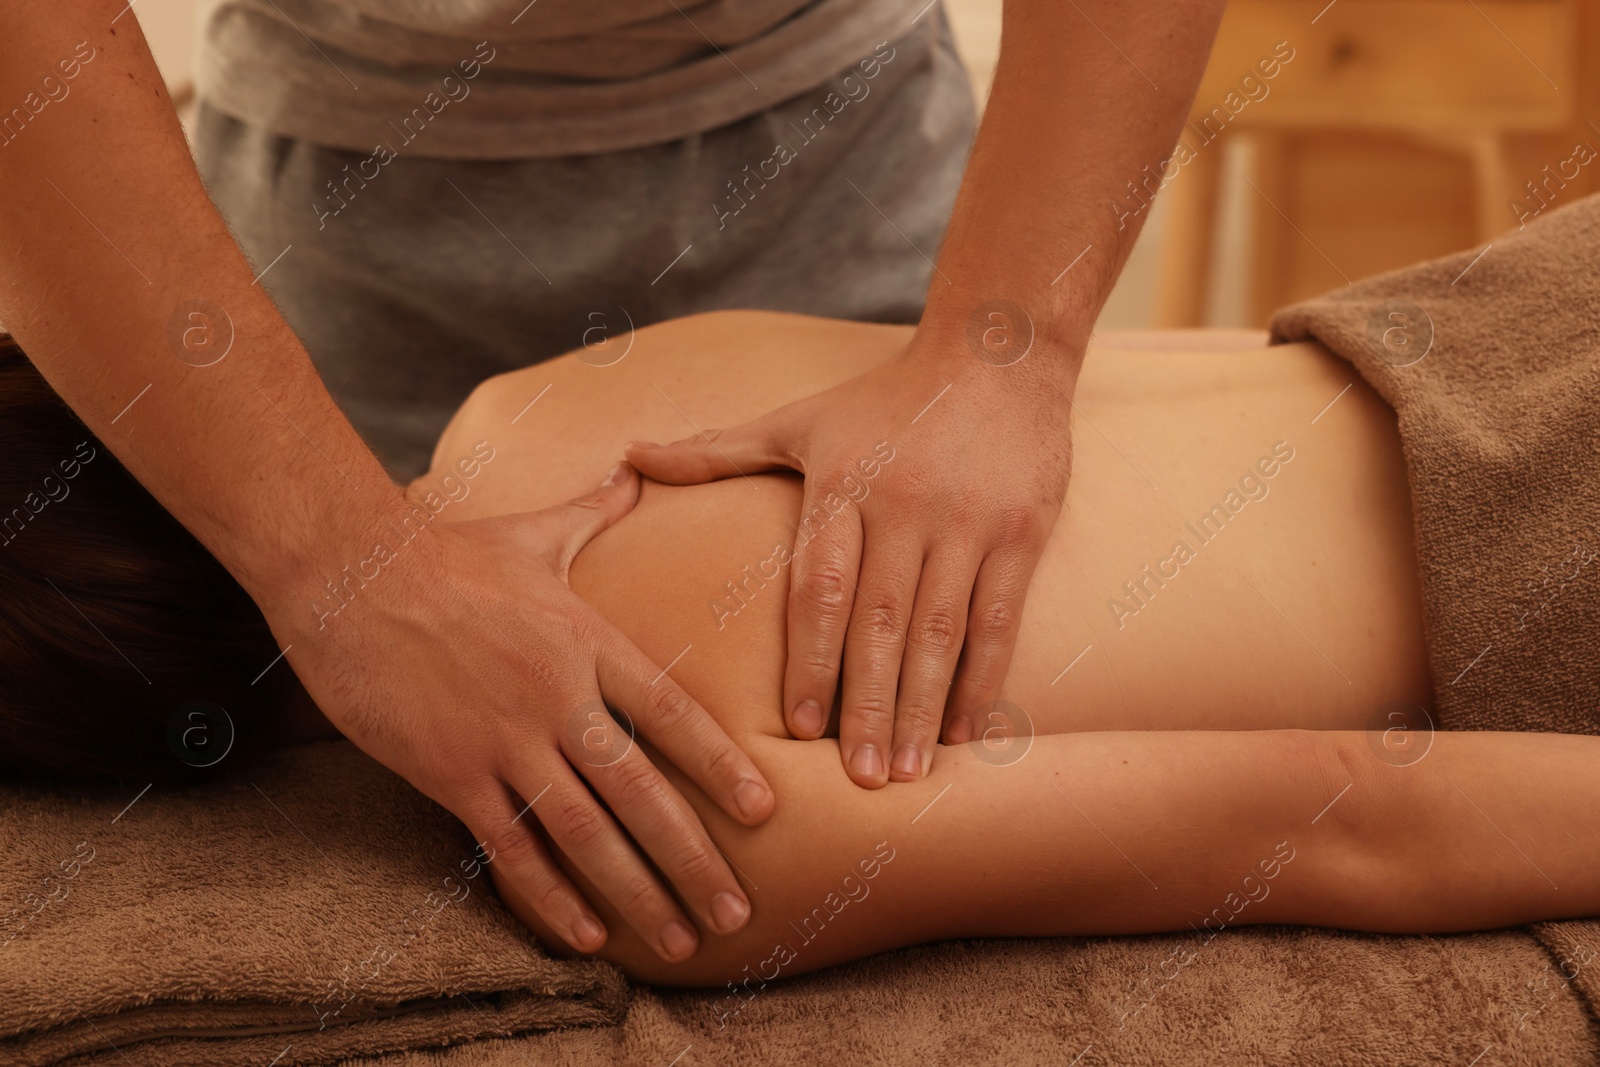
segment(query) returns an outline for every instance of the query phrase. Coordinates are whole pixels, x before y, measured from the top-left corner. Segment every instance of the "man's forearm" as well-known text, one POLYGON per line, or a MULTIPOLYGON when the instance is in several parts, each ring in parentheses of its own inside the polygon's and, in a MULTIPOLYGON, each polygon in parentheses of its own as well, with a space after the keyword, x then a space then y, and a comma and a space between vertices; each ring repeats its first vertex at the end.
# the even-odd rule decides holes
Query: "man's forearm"
POLYGON ((1224 5, 1223 0, 1159 0, 1131 5, 1123 0, 1005 0, 1001 53, 992 92, 930 289, 924 329, 959 331, 989 302, 1002 300, 1022 307, 1040 338, 1063 359, 1076 360, 1138 233, 1145 213, 1124 217, 1113 206, 1170 156, 1201 77, 1224 5))
POLYGON ((401 501, 398 491, 330 398, 303 350, 254 275, 201 186, 170 101, 135 20, 120 0, 64 0, 56 5, 14 5, 5 12, 0 71, 0 109, 23 109, 0 138, 0 317, 52 385, 141 482, 217 555, 258 599, 288 591, 298 576, 338 569, 340 555, 370 545, 374 525, 401 501))

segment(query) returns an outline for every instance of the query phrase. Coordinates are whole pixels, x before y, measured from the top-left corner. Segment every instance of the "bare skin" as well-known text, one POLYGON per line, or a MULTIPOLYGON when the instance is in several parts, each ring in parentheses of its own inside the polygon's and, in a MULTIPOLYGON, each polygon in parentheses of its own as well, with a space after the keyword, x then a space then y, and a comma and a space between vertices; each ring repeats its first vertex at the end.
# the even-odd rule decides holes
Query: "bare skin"
MULTIPOLYGON (((407 514, 396 488, 335 405, 260 280, 315 250, 285 248, 286 263, 247 264, 202 187, 159 73, 125 0, 62 0, 50 5, 8 5, 0 24, 0 188, 0 317, 60 395, 137 478, 225 565, 261 608, 294 671, 343 734, 460 817, 478 838, 501 847, 510 876, 570 945, 593 950, 608 936, 593 905, 606 897, 671 960, 696 951, 691 919, 732 931, 749 912, 733 872, 682 827, 662 832, 661 788, 637 805, 618 795, 609 770, 571 767, 560 738, 572 715, 601 697, 624 708, 735 819, 756 826, 771 812, 772 794, 751 761, 652 663, 532 559, 558 561, 596 515, 564 510, 488 524, 459 524, 410 551, 363 597, 358 622, 331 636, 307 605, 407 514), (537 780, 586 810, 584 839, 518 817, 528 786, 537 780), (681 879, 639 893, 638 851, 692 858, 681 879), (587 900, 561 874, 575 862, 592 880, 587 900), (694 725, 662 737, 665 723, 694 725)), ((960 339, 971 314, 1003 295, 1040 325, 1040 374, 971 379, 961 397, 978 421, 1042 439, 1022 456, 971 453, 950 437, 915 460, 935 494, 922 502, 897 489, 849 523, 837 522, 803 569, 822 597, 798 616, 795 693, 829 701, 851 623, 850 764, 862 786, 885 783, 891 742, 912 756, 905 778, 929 766, 938 705, 962 641, 904 671, 905 627, 947 612, 976 621, 960 692, 969 703, 999 689, 1014 640, 1021 593, 1062 499, 1068 426, 1034 389, 1044 380, 1070 395, 1086 336, 1147 213, 1105 206, 1169 154, 1204 67, 1223 1, 1008 0, 995 87, 952 220, 924 327, 891 373, 872 374, 852 391, 866 412, 902 417, 902 393, 973 363, 960 339), (941 513, 976 488, 990 501, 953 526, 941 513), (846 583, 870 589, 858 622, 838 595, 846 583), (1086 257, 1068 277, 1062 267, 1083 248, 1086 257)), ((831 486, 858 445, 856 414, 825 402, 785 421, 785 442, 816 485, 831 486)), ((667 449, 655 473, 691 481, 667 449)))
MULTIPOLYGON (((1391 700, 1431 706, 1405 476, 1392 412, 1344 364, 1313 345, 1227 353, 1114 351, 1089 359, 1076 399, 1080 453, 1063 514, 1034 576, 1004 699, 1024 711, 992 722, 1024 740, 940 747, 925 778, 875 791, 857 789, 839 762, 837 708, 827 741, 790 740, 782 713, 786 565, 761 565, 794 539, 802 492, 793 476, 768 475, 682 488, 646 483, 633 510, 591 539, 570 563, 571 586, 697 697, 775 786, 778 809, 764 828, 738 827, 674 770, 667 772, 740 878, 755 908, 751 923, 733 937, 708 936, 692 961, 667 964, 621 923, 602 953, 641 979, 666 984, 747 986, 918 941, 962 936, 1100 934, 1290 922, 1403 933, 1481 928, 1600 910, 1594 738, 1525 734, 1443 734, 1412 764, 1375 742, 1391 700), (1205 542, 1188 528, 1233 489, 1243 502, 1205 542), (1158 587, 1142 568, 1167 574, 1176 540, 1194 554, 1158 587), (1122 583, 1145 580, 1140 607, 1122 583)), ((434 471, 409 489, 416 499, 483 440, 496 451, 447 516, 485 518, 583 493, 626 437, 730 421, 830 386, 897 352, 906 330, 757 313, 721 313, 639 330, 624 359, 603 368, 569 357, 484 383, 440 440, 434 471)), ((638 789, 649 748, 596 721, 582 745, 638 789)), ((878 427, 895 455, 864 480, 874 491, 899 475, 939 406, 914 423, 878 427)), ((536 908, 495 872, 507 904, 553 945, 536 908)), ((623 341, 584 354, 591 363, 614 360, 623 341)))

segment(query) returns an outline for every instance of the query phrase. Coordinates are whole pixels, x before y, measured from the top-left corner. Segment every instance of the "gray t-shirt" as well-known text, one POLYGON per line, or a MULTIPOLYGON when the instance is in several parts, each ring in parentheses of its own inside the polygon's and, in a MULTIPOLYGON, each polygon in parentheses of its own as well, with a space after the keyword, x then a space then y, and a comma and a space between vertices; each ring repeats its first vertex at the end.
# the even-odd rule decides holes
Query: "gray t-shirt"
POLYGON ((455 159, 542 157, 606 152, 673 140, 754 114, 817 86, 913 29, 929 0, 210 0, 203 9, 197 88, 200 98, 224 113, 277 134, 336 148, 455 159))

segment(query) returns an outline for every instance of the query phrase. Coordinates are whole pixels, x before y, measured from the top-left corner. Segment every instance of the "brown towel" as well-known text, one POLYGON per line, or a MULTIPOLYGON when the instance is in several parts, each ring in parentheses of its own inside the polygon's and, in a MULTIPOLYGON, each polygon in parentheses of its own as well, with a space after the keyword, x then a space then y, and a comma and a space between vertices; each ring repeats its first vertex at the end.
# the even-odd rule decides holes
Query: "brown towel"
POLYGON ((1475 249, 1367 280, 1277 312, 1271 324, 1274 341, 1318 340, 1351 364, 1396 411, 1410 479, 1429 650, 1439 718, 1444 728, 1600 733, 1600 565, 1600 469, 1600 197, 1589 197, 1475 249))
POLYGON ((1595 1067, 1600 1051, 1583 1007, 1556 976, 1543 951, 1524 930, 1445 937, 1388 937, 1303 929, 1252 927, 1228 931, 1199 951, 1199 958, 1175 973, 1166 962, 1197 946, 1193 932, 1152 937, 1031 939, 948 942, 882 955, 770 986, 725 1025, 722 995, 639 988, 622 1025, 544 1033, 360 1060, 359 1067, 809 1067, 819 1064, 858 1065, 1052 1067, 1284 1067, 1595 1067))
MULTIPOLYGON (((1202 960, 1169 982, 1162 967, 1192 936, 945 943, 874 958, 774 986, 723 1028, 723 992, 637 991, 631 1008, 614 969, 548 960, 473 877, 469 839, 447 815, 348 746, 338 742, 280 754, 250 780, 188 792, 132 796, 6 788, 0 800, 0 1063, 41 1064, 81 1052, 79 1064, 305 1064, 399 1048, 386 1067, 499 1067, 510 1064, 916 1062, 1103 1063, 1592 1063, 1596 1037, 1569 990, 1596 1000, 1600 939, 1592 922, 1539 924, 1535 934, 1555 959, 1549 968, 1530 958, 1526 934, 1506 931, 1447 938, 1383 938, 1315 930, 1239 929, 1215 940, 1202 960), (468 1037, 521 1034, 429 1052, 468 1037)), ((1371 281, 1284 312, 1273 325, 1279 339, 1317 337, 1354 364, 1398 410, 1412 483, 1439 711, 1447 727, 1595 730, 1596 580, 1579 549, 1597 548, 1595 455, 1597 278, 1585 260, 1600 238, 1600 201, 1545 217, 1473 261, 1475 251, 1371 281), (1427 319, 1434 335, 1420 362, 1407 361, 1427 319)))
POLYGON ((447 813, 346 743, 332 741, 277 754, 239 779, 190 789, 107 792, 5 785, 0 794, 0 1063, 33 1067, 84 1054, 82 1063, 278 1067, 544 1029, 615 1022, 624 1015, 627 988, 609 964, 551 960, 498 901, 466 831, 447 813))
MULTIPOLYGON (((1316 339, 1350 363, 1396 411, 1409 477, 1438 724, 1444 728, 1600 733, 1600 362, 1600 197, 1592 195, 1476 249, 1360 282, 1276 313, 1270 326, 1276 341, 1316 339)), ((1537 924, 1533 931, 1595 1012, 1600 1005, 1600 921, 1537 924)))

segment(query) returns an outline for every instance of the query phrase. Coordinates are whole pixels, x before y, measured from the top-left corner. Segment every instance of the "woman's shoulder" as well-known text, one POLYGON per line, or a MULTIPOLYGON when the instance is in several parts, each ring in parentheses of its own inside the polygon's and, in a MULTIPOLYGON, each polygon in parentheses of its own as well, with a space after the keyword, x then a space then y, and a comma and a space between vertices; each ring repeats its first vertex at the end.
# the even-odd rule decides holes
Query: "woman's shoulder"
MULTIPOLYGON (((644 361, 668 363, 680 360, 711 358, 727 366, 789 354, 828 366, 830 352, 838 352, 841 366, 860 368, 862 359, 878 355, 885 359, 904 346, 913 332, 913 326, 880 324, 762 309, 718 309, 667 320, 637 329, 633 334, 644 361)), ((591 363, 596 353, 578 349, 565 358, 591 363)))
POLYGON ((486 379, 473 390, 442 433, 434 453, 435 469, 488 433, 524 455, 582 451, 602 438, 617 438, 616 452, 629 439, 675 440, 708 428, 734 425, 852 378, 902 350, 913 328, 761 310, 716 310, 641 326, 617 308, 607 317, 593 320, 579 347, 562 356, 486 379))

